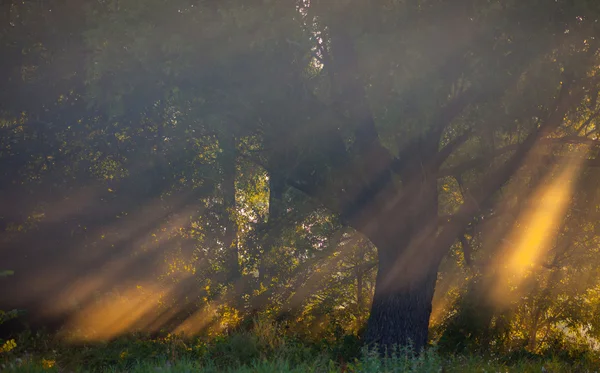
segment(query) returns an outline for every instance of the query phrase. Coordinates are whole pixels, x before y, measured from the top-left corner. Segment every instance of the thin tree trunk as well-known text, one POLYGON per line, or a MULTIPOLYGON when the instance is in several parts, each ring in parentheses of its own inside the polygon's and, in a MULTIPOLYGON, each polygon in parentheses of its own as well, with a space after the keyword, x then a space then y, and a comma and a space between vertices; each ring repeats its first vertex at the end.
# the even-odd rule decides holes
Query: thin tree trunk
POLYGON ((531 352, 535 352, 535 350, 537 346, 537 339, 538 325, 540 313, 538 308, 534 314, 531 327, 529 332, 528 345, 528 350, 531 352))
POLYGON ((240 269, 238 253, 238 226, 235 218, 236 208, 236 194, 235 189, 236 167, 236 158, 237 154, 235 140, 234 136, 225 136, 221 139, 223 150, 221 164, 223 175, 223 205, 225 212, 225 232, 223 237, 224 247, 226 251, 225 260, 227 282, 231 282, 240 277, 240 269))
POLYGON ((356 269, 356 276, 357 286, 356 290, 357 312, 357 319, 358 325, 361 325, 363 320, 362 318, 363 306, 364 302, 363 297, 363 283, 364 271, 359 264, 358 266, 357 264, 356 269))
POLYGON ((269 253, 276 247, 281 237, 283 210, 282 200, 285 184, 281 177, 277 175, 270 175, 269 182, 269 204, 268 217, 264 229, 265 234, 264 235, 262 244, 263 248, 263 253, 258 266, 259 276, 259 283, 264 282, 268 271, 269 264, 267 261, 269 257, 269 253))

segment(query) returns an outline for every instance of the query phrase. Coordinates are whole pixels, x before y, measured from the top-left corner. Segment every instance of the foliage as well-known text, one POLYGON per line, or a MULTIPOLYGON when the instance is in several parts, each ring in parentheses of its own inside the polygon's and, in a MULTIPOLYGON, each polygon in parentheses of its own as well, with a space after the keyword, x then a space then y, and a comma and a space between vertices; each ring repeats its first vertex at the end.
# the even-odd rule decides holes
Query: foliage
MULTIPOLYGON (((10 339, 6 340, 0 338, 0 357, 9 353, 17 347, 17 345, 14 339, 10 339)), ((14 309, 9 311, 0 310, 0 325, 5 323, 10 320, 17 318, 19 315, 19 310, 14 309)), ((0 278, 13 275, 14 272, 9 270, 0 271, 0 278)))

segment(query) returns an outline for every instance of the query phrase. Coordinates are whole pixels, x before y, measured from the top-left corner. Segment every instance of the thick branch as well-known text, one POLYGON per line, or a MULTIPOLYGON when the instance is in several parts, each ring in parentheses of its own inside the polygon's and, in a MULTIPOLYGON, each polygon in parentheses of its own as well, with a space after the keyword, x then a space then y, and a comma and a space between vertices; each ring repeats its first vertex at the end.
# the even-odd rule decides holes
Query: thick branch
POLYGON ((450 102, 443 108, 439 111, 430 128, 425 135, 415 139, 407 146, 400 153, 391 163, 391 170, 400 175, 408 179, 415 168, 414 161, 415 159, 414 154, 423 154, 428 157, 429 161, 419 165, 429 168, 437 169, 452 152, 469 138, 470 131, 468 131, 454 140, 444 149, 438 152, 439 142, 444 129, 448 127, 453 120, 460 115, 463 111, 473 100, 473 94, 471 90, 467 90, 450 102))
POLYGON ((469 268, 471 268, 473 264, 471 256, 472 252, 472 248, 466 237, 462 234, 459 238, 460 241, 462 246, 465 262, 469 268))
POLYGON ((349 114, 354 127, 355 143, 359 154, 371 153, 375 147, 379 153, 390 155, 380 144, 379 138, 374 119, 367 101, 366 94, 358 63, 358 58, 353 41, 345 31, 341 25, 333 24, 330 29, 331 57, 331 71, 333 75, 332 82, 336 85, 333 89, 337 100, 341 103, 349 114))

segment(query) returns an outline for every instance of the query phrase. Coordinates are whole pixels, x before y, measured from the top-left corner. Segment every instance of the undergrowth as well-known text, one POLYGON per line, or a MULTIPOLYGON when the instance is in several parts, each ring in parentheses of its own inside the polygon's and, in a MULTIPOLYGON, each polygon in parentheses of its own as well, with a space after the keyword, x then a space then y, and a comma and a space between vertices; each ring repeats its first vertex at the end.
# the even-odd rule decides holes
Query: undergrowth
POLYGON ((0 354, 0 370, 4 372, 91 372, 137 373, 148 372, 182 373, 187 372, 206 372, 257 373, 278 372, 285 373, 298 372, 347 373, 404 372, 424 373, 437 372, 455 373, 464 372, 600 372, 600 363, 592 357, 586 358, 568 359, 559 354, 542 356, 526 355, 451 355, 440 353, 434 346, 419 355, 408 349, 396 349, 383 358, 375 351, 362 348, 357 337, 347 336, 336 342, 328 341, 308 341, 286 334, 275 325, 266 323, 257 323, 251 331, 240 331, 208 340, 199 338, 187 339, 174 335, 158 338, 137 334, 120 337, 112 341, 99 343, 69 344, 55 336, 39 333, 22 333, 15 340, 15 346, 10 350, 0 354))

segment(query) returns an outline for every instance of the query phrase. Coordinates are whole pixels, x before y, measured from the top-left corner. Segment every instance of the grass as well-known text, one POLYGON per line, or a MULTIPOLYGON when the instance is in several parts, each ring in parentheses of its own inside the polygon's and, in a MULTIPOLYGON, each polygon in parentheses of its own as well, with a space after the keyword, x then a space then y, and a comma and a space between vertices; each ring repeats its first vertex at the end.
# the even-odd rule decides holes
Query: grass
POLYGON ((71 369, 62 368, 58 365, 50 366, 43 362, 32 360, 4 367, 4 372, 26 372, 30 373, 45 372, 116 372, 143 373, 147 372, 168 373, 181 373, 196 372, 215 373, 219 372, 242 373, 265 373, 272 372, 285 373, 318 372, 328 373, 339 372, 373 373, 410 372, 415 373, 450 372, 525 372, 556 372, 594 372, 599 370, 592 367, 578 367, 559 361, 548 361, 544 362, 522 361, 511 364, 503 363, 475 356, 442 357, 433 352, 418 358, 393 358, 383 359, 368 355, 347 364, 336 363, 332 360, 317 359, 293 364, 290 360, 278 358, 271 360, 264 360, 258 359, 240 365, 222 366, 209 362, 205 362, 183 358, 174 362, 166 361, 162 362, 138 360, 129 366, 120 366, 114 365, 102 367, 88 368, 84 365, 71 369))
POLYGON ((292 336, 287 336, 274 325, 258 323, 251 332, 239 332, 211 339, 201 339, 185 340, 173 335, 153 339, 143 335, 124 336, 113 341, 93 344, 69 345, 51 336, 40 333, 24 333, 15 339, 16 348, 0 353, 0 371, 9 373, 26 372, 30 373, 43 372, 98 372, 131 373, 154 372, 174 373, 197 372, 265 373, 269 372, 288 373, 294 372, 345 373, 383 373, 402 372, 423 373, 442 372, 446 373, 493 372, 553 372, 600 372, 600 363, 592 358, 566 359, 559 354, 542 356, 528 355, 487 355, 452 355, 439 353, 434 346, 418 356, 408 350, 397 350, 387 358, 382 358, 375 352, 362 349, 356 337, 348 336, 336 341, 302 341, 292 336))

